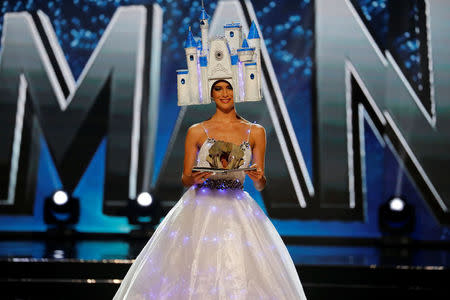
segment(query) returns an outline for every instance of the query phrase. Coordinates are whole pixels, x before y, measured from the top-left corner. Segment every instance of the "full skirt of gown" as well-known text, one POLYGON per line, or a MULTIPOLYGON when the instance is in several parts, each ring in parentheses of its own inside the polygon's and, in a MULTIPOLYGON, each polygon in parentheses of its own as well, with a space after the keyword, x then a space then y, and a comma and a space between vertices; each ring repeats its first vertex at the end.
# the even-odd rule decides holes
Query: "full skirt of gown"
POLYGON ((253 198, 246 192, 240 189, 230 189, 218 190, 206 188, 192 187, 188 189, 159 225, 128 271, 113 300, 125 299, 130 300, 165 299, 188 300, 227 299, 268 299, 287 300, 306 299, 301 283, 292 260, 281 238, 271 222, 253 198))

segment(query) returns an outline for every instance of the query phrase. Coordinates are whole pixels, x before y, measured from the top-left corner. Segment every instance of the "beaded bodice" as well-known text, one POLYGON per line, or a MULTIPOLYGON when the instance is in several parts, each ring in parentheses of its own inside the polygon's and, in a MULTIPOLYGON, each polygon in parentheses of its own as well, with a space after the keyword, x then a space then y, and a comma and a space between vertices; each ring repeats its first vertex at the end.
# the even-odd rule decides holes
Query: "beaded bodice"
MULTIPOLYGON (((208 163, 207 158, 209 154, 209 150, 218 140, 211 138, 207 138, 200 148, 200 149, 197 155, 196 164, 197 167, 210 167, 209 161, 208 163)), ((240 183, 244 183, 245 175, 244 171, 239 172, 221 173, 217 173, 209 177, 209 180, 230 180, 234 181, 238 180, 240 183)), ((245 141, 238 146, 244 151, 243 159, 244 163, 238 168, 244 168, 249 166, 251 159, 251 149, 250 145, 248 141, 245 141)))

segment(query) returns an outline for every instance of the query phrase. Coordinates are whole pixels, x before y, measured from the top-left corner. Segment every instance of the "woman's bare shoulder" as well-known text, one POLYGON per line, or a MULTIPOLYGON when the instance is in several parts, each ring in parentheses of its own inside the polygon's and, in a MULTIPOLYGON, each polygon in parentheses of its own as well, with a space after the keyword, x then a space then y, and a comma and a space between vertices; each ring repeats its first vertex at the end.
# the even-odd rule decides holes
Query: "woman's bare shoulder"
POLYGON ((203 130, 203 126, 201 121, 200 123, 196 123, 191 125, 188 130, 189 131, 195 132, 203 130))
POLYGON ((197 123, 192 125, 188 128, 187 135, 189 137, 197 138, 202 136, 204 131, 204 129, 201 123, 197 123))
POLYGON ((251 128, 250 136, 250 140, 252 144, 252 147, 255 147, 256 145, 265 144, 266 140, 266 135, 265 128, 261 125, 256 123, 252 123, 251 128))
POLYGON ((265 128, 261 125, 256 123, 252 123, 252 127, 251 128, 252 132, 256 135, 265 135, 265 128))

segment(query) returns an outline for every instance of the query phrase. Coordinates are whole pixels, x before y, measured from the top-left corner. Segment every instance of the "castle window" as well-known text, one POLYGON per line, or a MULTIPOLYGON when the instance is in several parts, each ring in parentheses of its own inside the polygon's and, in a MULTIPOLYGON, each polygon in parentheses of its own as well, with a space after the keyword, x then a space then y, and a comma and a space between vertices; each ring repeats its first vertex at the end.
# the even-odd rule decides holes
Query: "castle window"
POLYGON ((218 49, 215 53, 215 56, 216 60, 220 61, 221 59, 222 61, 223 56, 223 52, 219 50, 218 49))
POLYGON ((230 37, 234 37, 234 32, 232 31, 230 31, 230 37))
POLYGON ((181 84, 185 84, 185 79, 183 79, 185 78, 181 79, 181 84))
POLYGON ((192 55, 190 55, 190 61, 193 61, 194 60, 194 56, 192 55))
POLYGON ((254 75, 252 72, 250 75, 250 79, 252 79, 253 80, 255 76, 254 75))

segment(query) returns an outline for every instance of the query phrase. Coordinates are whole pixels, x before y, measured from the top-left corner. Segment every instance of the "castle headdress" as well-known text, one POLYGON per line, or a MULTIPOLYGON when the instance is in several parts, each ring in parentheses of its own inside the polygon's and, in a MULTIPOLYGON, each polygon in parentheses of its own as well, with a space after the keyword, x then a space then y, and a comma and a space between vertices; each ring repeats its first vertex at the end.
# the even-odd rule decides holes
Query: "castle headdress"
POLYGON ((253 21, 247 38, 242 38, 242 27, 238 22, 224 25, 225 36, 208 41, 209 18, 202 3, 200 19, 201 39, 197 43, 190 28, 184 45, 188 69, 177 70, 178 106, 205 104, 211 103, 210 93, 213 83, 221 79, 229 81, 233 85, 234 97, 234 102, 257 101, 262 99, 261 93, 260 38, 256 26, 253 21))

